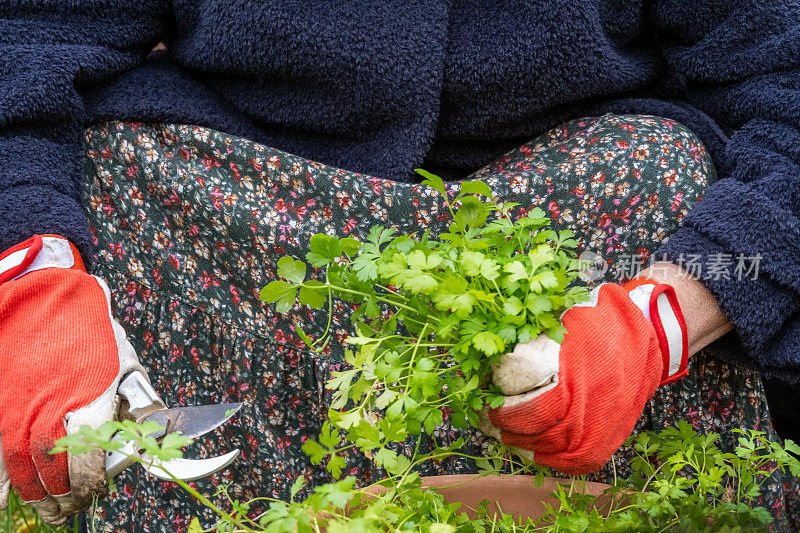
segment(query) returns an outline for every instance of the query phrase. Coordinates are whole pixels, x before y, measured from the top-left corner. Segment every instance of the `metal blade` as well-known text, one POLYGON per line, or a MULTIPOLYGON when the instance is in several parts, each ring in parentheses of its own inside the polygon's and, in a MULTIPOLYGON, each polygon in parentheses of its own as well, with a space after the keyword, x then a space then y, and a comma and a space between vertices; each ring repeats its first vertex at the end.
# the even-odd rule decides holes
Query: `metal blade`
POLYGON ((172 480, 172 476, 185 481, 191 481, 205 477, 225 468, 233 462, 239 454, 239 450, 236 449, 226 454, 221 456, 205 459, 183 459, 181 458, 163 461, 144 454, 142 456, 143 461, 142 466, 151 474, 161 479, 168 480, 172 480))
POLYGON ((231 418, 244 404, 240 403, 216 404, 184 407, 158 410, 147 416, 144 420, 154 421, 165 427, 165 433, 172 433, 179 432, 186 437, 194 439, 215 429, 231 418))

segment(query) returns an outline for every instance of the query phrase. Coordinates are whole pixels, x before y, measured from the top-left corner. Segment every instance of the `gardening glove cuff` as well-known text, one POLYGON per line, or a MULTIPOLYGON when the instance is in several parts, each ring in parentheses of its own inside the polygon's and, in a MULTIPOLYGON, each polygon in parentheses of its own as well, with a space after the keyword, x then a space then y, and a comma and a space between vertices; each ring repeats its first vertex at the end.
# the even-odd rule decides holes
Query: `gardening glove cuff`
POLYGON ((660 386, 671 383, 686 376, 688 372, 689 343, 686 324, 674 289, 671 285, 659 283, 643 277, 632 280, 624 285, 624 289, 628 291, 629 297, 642 313, 653 325, 662 355, 663 366, 660 386))
POLYGON ((78 249, 65 238, 55 235, 36 235, 0 253, 0 285, 32 272, 49 268, 63 268, 72 269, 87 272, 78 249))
POLYGON ((105 457, 101 450, 79 455, 49 454, 56 440, 86 425, 95 428, 114 417, 116 409, 116 393, 121 377, 133 370, 143 371, 122 327, 112 318, 110 304, 110 291, 103 281, 87 273, 77 249, 65 238, 55 235, 38 235, 0 254, 0 509, 4 509, 12 486, 24 501, 32 504, 44 520, 52 524, 62 524, 67 517, 90 506, 93 496, 105 492, 105 457))

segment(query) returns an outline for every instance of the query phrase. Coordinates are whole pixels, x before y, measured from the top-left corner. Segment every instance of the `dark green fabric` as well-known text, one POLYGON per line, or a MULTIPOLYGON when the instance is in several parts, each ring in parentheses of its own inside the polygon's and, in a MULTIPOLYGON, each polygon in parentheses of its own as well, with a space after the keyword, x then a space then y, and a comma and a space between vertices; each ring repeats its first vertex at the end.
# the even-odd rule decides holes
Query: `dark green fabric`
MULTIPOLYGON (((231 468, 196 484, 207 495, 230 482, 229 494, 239 499, 267 496, 286 498, 293 480, 302 475, 313 485, 330 480, 322 468, 312 464, 299 448, 305 438, 318 435, 331 397, 323 386, 331 371, 343 365, 341 342, 350 332, 347 304, 335 303, 333 325, 338 340, 323 357, 310 355, 291 327, 296 323, 312 336, 322 333, 327 315, 298 305, 282 316, 258 300, 258 291, 274 278, 279 256, 304 257, 311 234, 321 232, 363 238, 373 224, 394 225, 401 231, 442 230, 449 217, 439 194, 423 186, 389 181, 340 170, 212 130, 184 125, 150 125, 110 122, 86 130, 85 198, 98 249, 95 271, 111 285, 116 313, 164 399, 173 406, 239 400, 247 404, 238 416, 189 450, 188 457, 212 456, 238 447, 243 453, 231 468)), ((674 121, 655 117, 607 115, 568 123, 532 140, 473 175, 487 181, 500 201, 518 202, 518 215, 537 205, 551 215, 556 227, 575 230, 581 249, 593 252, 609 265, 602 280, 618 281, 630 275, 672 233, 715 175, 705 149, 693 133, 674 121)), ((723 431, 723 446, 733 446, 733 427, 762 429, 774 437, 759 375, 716 360, 709 349, 691 359, 689 377, 659 390, 642 415, 636 430, 657 429, 688 419, 698 431, 723 431)), ((117 531, 173 531, 187 527, 189 518, 201 512, 189 497, 170 484, 155 480, 133 467, 117 478, 117 493, 99 506, 95 523, 117 531)), ((765 486, 763 503, 780 515, 798 494, 797 481, 777 476, 765 486)), ((455 431, 447 421, 422 443, 422 449, 466 435, 468 452, 477 456, 490 440, 477 431, 455 431)), ((369 460, 349 450, 347 473, 369 482, 380 476, 369 460)), ((474 471, 472 461, 456 458, 423 468, 428 475, 474 471)), ((621 449, 614 458, 617 474, 626 475, 630 450, 621 449)), ((610 480, 609 466, 594 477, 599 480, 610 480)))

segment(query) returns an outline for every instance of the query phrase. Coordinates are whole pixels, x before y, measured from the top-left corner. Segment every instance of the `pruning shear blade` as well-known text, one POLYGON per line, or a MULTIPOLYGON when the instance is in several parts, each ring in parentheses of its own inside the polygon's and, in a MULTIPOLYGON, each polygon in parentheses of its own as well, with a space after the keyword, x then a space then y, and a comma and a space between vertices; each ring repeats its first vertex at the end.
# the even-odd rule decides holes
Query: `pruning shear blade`
POLYGON ((143 461, 142 465, 145 470, 158 478, 171 481, 173 476, 183 481, 190 481, 202 478, 223 469, 232 463, 240 452, 236 449, 224 455, 205 459, 184 459, 178 458, 164 461, 142 454, 143 461))
MULTIPOLYGON (((144 375, 136 370, 126 376, 120 384, 118 391, 119 396, 127 401, 127 417, 135 419, 139 423, 146 421, 155 421, 162 427, 161 431, 150 435, 154 438, 161 440, 166 434, 179 433, 191 439, 201 436, 215 429, 228 420, 242 407, 244 403, 215 404, 168 409, 144 375)), ((175 459, 163 461, 141 452, 133 441, 122 441, 123 445, 120 450, 108 453, 106 457, 106 472, 108 477, 114 477, 138 460, 148 472, 159 478, 170 480, 174 477, 186 481, 198 479, 214 473, 230 465, 239 453, 238 448, 221 456, 204 459, 175 459)))

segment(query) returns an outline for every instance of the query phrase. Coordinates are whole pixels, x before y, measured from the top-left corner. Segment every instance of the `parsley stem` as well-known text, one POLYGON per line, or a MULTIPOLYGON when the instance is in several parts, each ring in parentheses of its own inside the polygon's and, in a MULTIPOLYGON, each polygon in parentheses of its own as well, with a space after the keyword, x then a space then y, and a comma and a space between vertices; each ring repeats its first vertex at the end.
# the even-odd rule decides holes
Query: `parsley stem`
MULTIPOLYGON (((396 307, 410 311, 416 314, 420 314, 420 311, 404 304, 397 302, 386 297, 384 297, 374 294, 370 294, 360 291, 350 289, 329 283, 327 284, 335 291, 343 293, 358 295, 367 298, 374 296, 377 300, 387 303, 396 307)), ((431 315, 427 315, 432 319, 436 321, 441 321, 438 317, 431 315)))
MULTIPOLYGON (((327 343, 329 338, 329 334, 332 321, 333 313, 332 305, 333 305, 332 293, 328 288, 328 314, 326 326, 324 331, 320 338, 313 342, 311 347, 313 348, 317 343, 325 339, 325 342, 321 345, 320 349, 323 349, 327 343)), ((329 285, 327 268, 325 273, 326 281, 326 285, 329 285)))
POLYGON ((220 516, 239 527, 248 532, 253 532, 257 531, 246 526, 241 520, 237 519, 212 503, 212 502, 184 481, 174 476, 168 472, 173 481, 186 491, 192 495, 204 505, 220 516))

